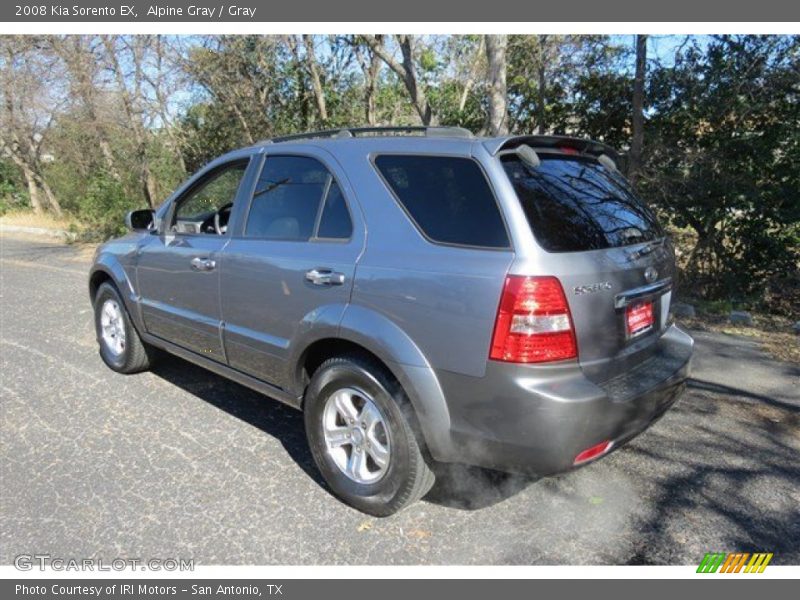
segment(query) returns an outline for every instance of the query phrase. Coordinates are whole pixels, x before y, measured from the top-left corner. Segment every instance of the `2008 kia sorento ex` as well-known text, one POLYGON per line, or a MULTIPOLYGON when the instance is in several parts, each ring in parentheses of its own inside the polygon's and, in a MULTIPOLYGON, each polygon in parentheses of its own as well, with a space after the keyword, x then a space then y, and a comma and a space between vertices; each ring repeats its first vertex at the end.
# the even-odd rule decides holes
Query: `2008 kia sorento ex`
POLYGON ((444 128, 352 129, 276 139, 226 154, 195 174, 156 211, 135 211, 126 218, 134 232, 99 248, 89 281, 101 357, 113 369, 127 374, 145 369, 159 347, 303 410, 307 436, 315 461, 333 491, 349 504, 374 515, 389 515, 424 495, 434 482, 429 461, 455 462, 544 475, 564 471, 604 455, 646 428, 676 400, 686 379, 693 341, 668 319, 674 268, 673 249, 650 210, 639 200, 617 170, 612 149, 583 139, 540 136, 476 138, 464 130, 444 128))

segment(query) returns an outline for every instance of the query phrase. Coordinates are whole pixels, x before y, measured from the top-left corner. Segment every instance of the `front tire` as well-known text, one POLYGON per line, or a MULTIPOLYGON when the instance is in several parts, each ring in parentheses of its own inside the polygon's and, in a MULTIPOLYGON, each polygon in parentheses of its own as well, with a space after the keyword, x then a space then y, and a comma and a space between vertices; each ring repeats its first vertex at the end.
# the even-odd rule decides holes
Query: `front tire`
POLYGON ((100 356, 107 366, 118 373, 131 374, 146 370, 150 367, 153 349, 142 341, 132 322, 121 297, 115 286, 109 282, 105 282, 99 288, 95 297, 94 307, 96 332, 100 350, 100 356))
POLYGON ((329 359, 316 370, 307 389, 304 405, 304 416, 307 439, 316 464, 334 494, 348 504, 361 511, 379 517, 389 516, 417 501, 429 491, 434 482, 434 475, 426 463, 410 423, 410 404, 399 384, 376 362, 360 356, 346 356, 329 359))

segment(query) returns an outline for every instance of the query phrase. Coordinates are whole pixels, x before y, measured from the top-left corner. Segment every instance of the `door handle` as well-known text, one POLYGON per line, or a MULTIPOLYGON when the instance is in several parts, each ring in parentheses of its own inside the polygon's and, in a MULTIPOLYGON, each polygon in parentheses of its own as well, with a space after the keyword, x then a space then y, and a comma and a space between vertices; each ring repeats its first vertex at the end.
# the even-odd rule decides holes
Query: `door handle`
POLYGON ((216 266, 216 262, 214 260, 207 258, 196 257, 191 260, 191 269, 198 271, 210 271, 214 270, 216 266))
POLYGON ((343 273, 335 272, 330 269, 324 268, 315 268, 306 272, 305 279, 315 285, 325 286, 332 285, 342 285, 345 280, 345 276, 343 273))

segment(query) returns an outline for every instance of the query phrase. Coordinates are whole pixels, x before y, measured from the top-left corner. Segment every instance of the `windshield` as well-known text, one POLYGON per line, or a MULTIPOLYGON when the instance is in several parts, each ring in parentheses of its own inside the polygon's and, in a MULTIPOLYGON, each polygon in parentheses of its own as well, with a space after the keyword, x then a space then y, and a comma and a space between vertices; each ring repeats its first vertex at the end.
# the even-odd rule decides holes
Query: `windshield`
POLYGON ((633 192, 628 182, 617 172, 606 168, 593 158, 554 154, 540 154, 541 164, 532 168, 513 153, 501 157, 503 166, 516 192, 537 241, 545 249, 552 252, 582 251, 624 246, 660 239, 663 233, 653 213, 633 192))

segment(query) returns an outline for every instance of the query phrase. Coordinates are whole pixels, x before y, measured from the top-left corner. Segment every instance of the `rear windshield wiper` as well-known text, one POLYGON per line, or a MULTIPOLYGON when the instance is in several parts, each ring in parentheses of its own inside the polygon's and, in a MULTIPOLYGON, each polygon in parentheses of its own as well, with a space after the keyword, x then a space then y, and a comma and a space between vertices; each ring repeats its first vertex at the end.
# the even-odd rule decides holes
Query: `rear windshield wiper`
POLYGON ((254 193, 254 198, 263 194, 268 193, 285 184, 289 183, 291 179, 286 177, 285 179, 275 182, 271 182, 261 190, 256 190, 254 193))

